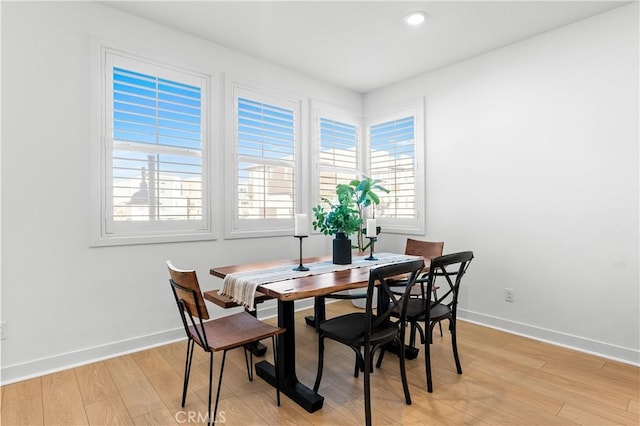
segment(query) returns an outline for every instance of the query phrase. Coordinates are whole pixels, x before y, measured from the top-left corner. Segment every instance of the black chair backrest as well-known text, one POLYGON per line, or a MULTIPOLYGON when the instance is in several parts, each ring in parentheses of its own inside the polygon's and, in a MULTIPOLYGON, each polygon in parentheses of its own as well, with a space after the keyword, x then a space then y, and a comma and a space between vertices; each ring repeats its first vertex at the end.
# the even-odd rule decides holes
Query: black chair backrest
POLYGON ((410 297, 411 289, 415 283, 418 276, 424 267, 424 259, 420 259, 412 261, 385 265, 371 269, 367 289, 367 298, 365 314, 366 321, 365 328, 365 343, 372 330, 381 326, 382 324, 392 322, 401 324, 406 316, 406 300, 410 297), (393 281, 389 282, 388 279, 407 274, 407 284, 404 291, 401 295, 393 292, 391 288, 393 281), (377 311, 374 317, 373 312, 374 288, 378 288, 378 296, 376 305, 377 311), (401 313, 399 318, 392 313, 401 313))
MULTIPOLYGON (((446 290, 431 305, 442 304, 446 304, 450 306, 453 316, 456 316, 458 297, 460 285, 462 278, 465 274, 474 256, 472 251, 467 251, 449 254, 437 257, 431 260, 427 281, 428 283, 428 288, 425 292, 426 295, 430 294, 432 287, 438 279, 439 286, 443 286, 442 278, 447 283, 446 290)), ((425 296, 426 301, 430 299, 425 296)))

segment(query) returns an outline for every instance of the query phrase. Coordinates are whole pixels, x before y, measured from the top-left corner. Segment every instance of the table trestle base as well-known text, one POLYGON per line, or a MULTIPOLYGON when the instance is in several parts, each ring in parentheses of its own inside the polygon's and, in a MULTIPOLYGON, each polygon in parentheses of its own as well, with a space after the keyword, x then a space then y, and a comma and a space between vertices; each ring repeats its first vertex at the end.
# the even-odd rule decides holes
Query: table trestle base
MULTIPOLYGON (((280 382, 280 391, 310 413, 312 413, 322 408, 324 399, 323 397, 298 381, 285 381, 285 383, 280 382)), ((275 370, 273 365, 267 361, 262 361, 255 364, 255 368, 256 374, 268 383, 275 387, 275 370)))

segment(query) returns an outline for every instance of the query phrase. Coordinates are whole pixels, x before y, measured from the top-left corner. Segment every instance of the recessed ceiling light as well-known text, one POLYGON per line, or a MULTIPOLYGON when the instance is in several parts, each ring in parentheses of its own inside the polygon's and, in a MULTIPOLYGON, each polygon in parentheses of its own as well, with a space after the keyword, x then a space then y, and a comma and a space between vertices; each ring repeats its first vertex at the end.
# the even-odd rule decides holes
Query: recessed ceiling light
POLYGON ((425 19, 426 15, 424 12, 419 11, 415 11, 410 13, 404 18, 406 23, 411 26, 417 26, 423 23, 425 19))

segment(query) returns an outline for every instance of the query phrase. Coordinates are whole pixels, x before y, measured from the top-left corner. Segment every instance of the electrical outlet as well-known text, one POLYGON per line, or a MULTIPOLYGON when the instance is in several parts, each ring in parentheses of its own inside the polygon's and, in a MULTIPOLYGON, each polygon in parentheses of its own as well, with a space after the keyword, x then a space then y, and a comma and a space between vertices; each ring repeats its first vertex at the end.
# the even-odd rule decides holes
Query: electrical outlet
POLYGON ((505 301, 510 302, 514 302, 514 291, 513 289, 505 288, 505 292, 504 297, 505 297, 505 301))
POLYGON ((0 323, 0 340, 4 340, 7 338, 6 333, 7 332, 6 325, 6 321, 4 321, 0 323))

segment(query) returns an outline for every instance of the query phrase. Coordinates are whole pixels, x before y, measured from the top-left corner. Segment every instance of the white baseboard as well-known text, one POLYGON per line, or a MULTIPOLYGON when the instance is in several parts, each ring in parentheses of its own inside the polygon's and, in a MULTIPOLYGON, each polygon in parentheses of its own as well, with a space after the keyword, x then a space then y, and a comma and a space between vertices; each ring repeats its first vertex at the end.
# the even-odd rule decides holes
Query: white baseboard
MULTIPOLYGON (((2 366, 0 370, 0 385, 5 385, 71 368, 130 353, 135 352, 185 339, 183 328, 178 328, 157 333, 98 346, 7 366, 2 366)), ((538 327, 464 310, 458 310, 459 319, 511 333, 603 357, 636 366, 640 366, 640 352, 638 351, 538 327)), ((277 316, 277 304, 268 304, 257 312, 261 319, 277 316)), ((296 300, 295 309, 297 311, 313 307, 313 299, 296 300)))
POLYGON ((66 353, 6 366, 2 366, 0 370, 0 386, 36 377, 118 356, 166 344, 186 338, 184 330, 181 326, 180 328, 138 337, 66 353))
MULTIPOLYGON (((184 328, 175 329, 129 339, 66 353, 6 366, 2 365, 0 369, 0 385, 5 385, 91 363, 139 351, 185 339, 184 328)), ((262 309, 258 308, 258 314, 261 319, 277 316, 277 304, 272 306, 266 306, 262 309)), ((296 311, 313 307, 313 299, 304 299, 295 303, 296 311)))
POLYGON ((487 315, 459 309, 458 314, 459 319, 529 338, 560 346, 636 366, 640 366, 640 351, 610 344, 539 327, 487 315))

